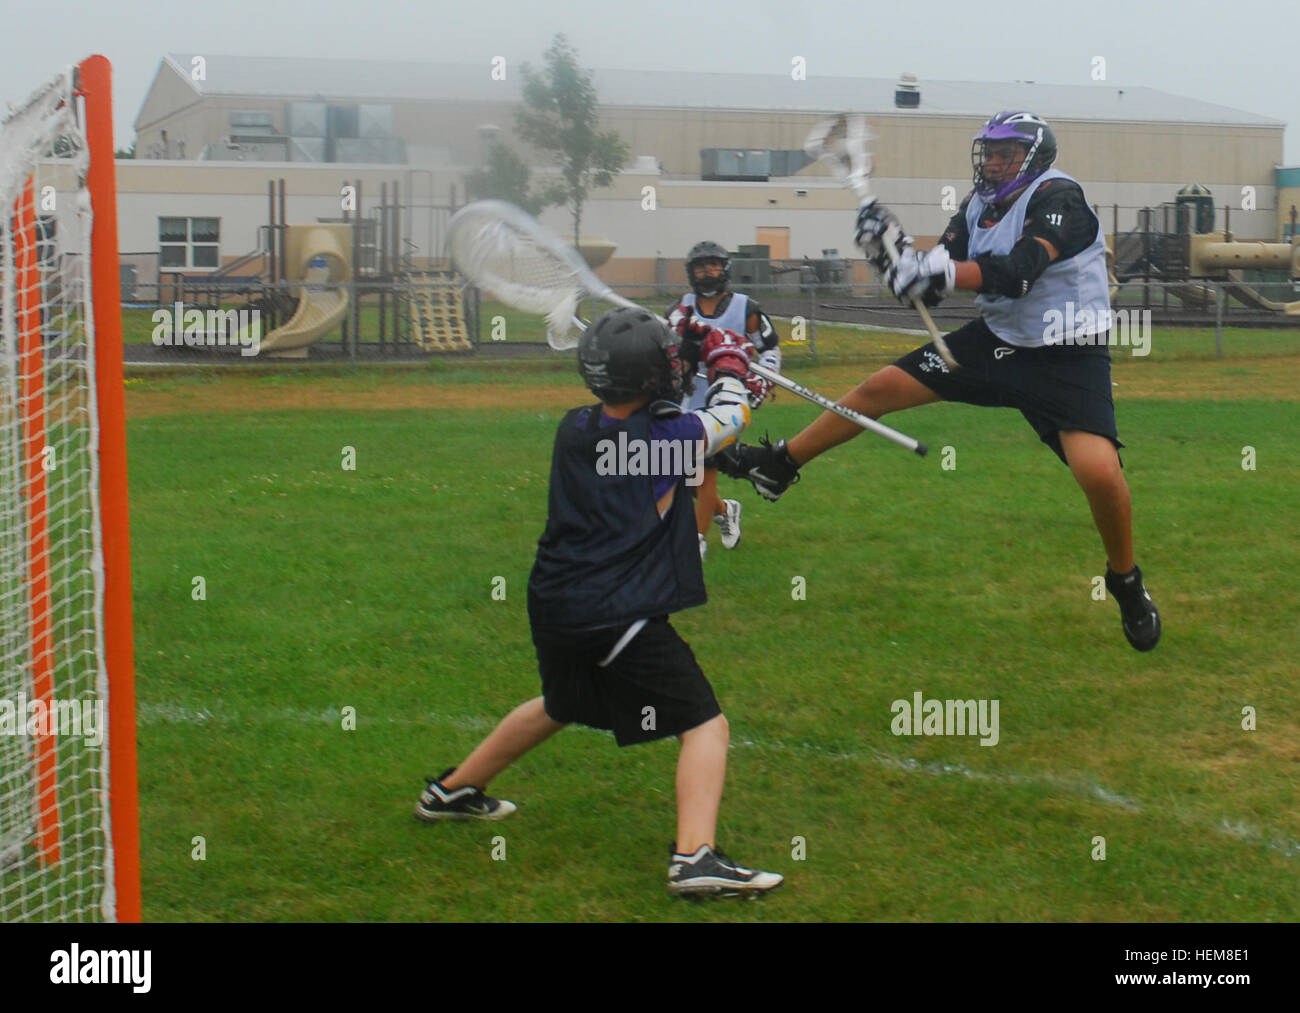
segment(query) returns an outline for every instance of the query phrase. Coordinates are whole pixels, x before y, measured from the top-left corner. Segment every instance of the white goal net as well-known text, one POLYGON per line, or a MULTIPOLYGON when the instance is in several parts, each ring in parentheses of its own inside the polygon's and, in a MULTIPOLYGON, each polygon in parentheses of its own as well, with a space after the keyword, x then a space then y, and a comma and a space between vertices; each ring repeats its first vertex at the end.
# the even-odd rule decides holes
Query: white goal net
POLYGON ((87 184, 90 157, 76 68, 71 68, 8 115, 0 127, 0 921, 91 921, 117 918, 109 770, 109 687, 103 630, 104 570, 100 499, 99 434, 91 281, 92 202, 87 184))

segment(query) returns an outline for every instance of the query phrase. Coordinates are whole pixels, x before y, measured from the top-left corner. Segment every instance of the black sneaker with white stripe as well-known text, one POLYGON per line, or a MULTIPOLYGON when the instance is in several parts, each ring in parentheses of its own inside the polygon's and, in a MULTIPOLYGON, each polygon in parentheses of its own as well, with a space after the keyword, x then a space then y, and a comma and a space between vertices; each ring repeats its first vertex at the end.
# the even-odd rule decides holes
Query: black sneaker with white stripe
POLYGON ((489 797, 476 787, 466 786, 452 790, 445 789, 441 782, 452 774, 456 768, 449 768, 436 778, 426 778, 428 786, 421 794, 414 811, 415 817, 426 822, 480 820, 494 821, 503 819, 516 812, 517 806, 510 802, 489 797))
POLYGON ((1162 629, 1160 616, 1144 584, 1140 568, 1135 565, 1131 572, 1121 575, 1115 574, 1108 564, 1105 579, 1105 586, 1120 606, 1123 629, 1127 640, 1136 650, 1144 652, 1152 650, 1160 640, 1162 629))
POLYGON ((756 896, 779 887, 784 881, 780 874, 748 869, 738 865, 721 852, 703 844, 692 856, 681 855, 672 849, 669 872, 668 890, 674 895, 687 897, 698 896, 730 897, 735 896, 756 896))

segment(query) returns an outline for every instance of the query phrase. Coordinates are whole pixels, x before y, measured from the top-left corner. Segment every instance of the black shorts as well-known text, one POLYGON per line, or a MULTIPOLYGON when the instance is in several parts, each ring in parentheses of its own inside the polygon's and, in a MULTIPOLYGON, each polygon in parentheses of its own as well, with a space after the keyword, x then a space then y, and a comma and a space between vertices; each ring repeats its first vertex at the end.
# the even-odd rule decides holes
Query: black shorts
POLYGON ((546 714, 554 721, 613 731, 619 747, 679 735, 708 721, 722 713, 711 686, 687 644, 664 617, 649 620, 610 664, 600 667, 626 630, 625 626, 582 632, 562 631, 533 627, 546 714))
POLYGON ((1013 346, 994 335, 982 318, 977 318, 946 336, 946 342, 961 368, 951 373, 930 342, 895 361, 895 365, 947 401, 1019 409, 1044 442, 1065 462, 1059 434, 1063 430, 1077 430, 1104 436, 1118 448, 1123 446, 1117 435, 1110 376, 1110 353, 1103 337, 1094 345, 1054 345, 1036 348, 1013 346))

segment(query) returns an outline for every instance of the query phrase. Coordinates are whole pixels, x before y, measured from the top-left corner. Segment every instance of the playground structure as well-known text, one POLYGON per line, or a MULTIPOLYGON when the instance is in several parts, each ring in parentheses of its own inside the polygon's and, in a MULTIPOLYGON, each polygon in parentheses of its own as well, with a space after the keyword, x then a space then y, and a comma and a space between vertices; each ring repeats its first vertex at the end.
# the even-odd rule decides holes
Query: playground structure
MULTIPOLYGON (((439 203, 430 192, 413 199, 418 172, 412 170, 403 181, 380 184, 378 198, 366 200, 359 180, 343 187, 340 216, 288 224, 284 179, 267 181, 267 223, 258 227, 257 249, 201 277, 177 272, 159 272, 157 306, 179 302, 202 309, 256 309, 260 319, 259 357, 370 359, 414 358, 475 350, 481 338, 479 292, 465 285, 441 256, 443 231, 456 203, 455 189, 439 203)), ((1300 232, 1292 222, 1292 243, 1235 242, 1230 227, 1231 208, 1222 207, 1224 229, 1215 231, 1213 196, 1204 187, 1190 186, 1164 205, 1139 210, 1137 229, 1118 234, 1119 207, 1115 207, 1107 251, 1113 304, 1155 309, 1181 324, 1221 326, 1229 315, 1254 327, 1291 327, 1300 313, 1300 232)), ((817 301, 831 295, 844 301, 822 306, 857 318, 855 265, 826 249, 822 260, 784 261, 770 259, 768 247, 740 247, 734 266, 738 285, 756 288, 788 314, 816 314, 817 301)), ((660 258, 654 266, 654 280, 637 291, 673 291, 681 269, 660 258)), ((586 236, 581 253, 595 267, 616 248, 606 241, 586 236)), ((249 343, 231 340, 224 345, 167 354, 231 354, 249 343)), ((487 350, 505 352, 506 341, 492 342, 487 350)))
POLYGON ((402 202, 400 183, 382 184, 378 203, 367 208, 360 180, 348 185, 341 216, 291 224, 287 221, 285 179, 268 181, 268 222, 258 229, 257 248, 200 278, 173 271, 164 276, 167 299, 200 308, 256 310, 261 329, 260 354, 273 358, 307 358, 311 346, 318 345, 320 354, 354 358, 380 358, 472 350, 477 329, 477 292, 468 290, 440 256, 441 232, 454 207, 429 200, 402 202), (408 238, 415 213, 424 214, 426 229, 424 249, 408 238))
POLYGON ((307 346, 340 325, 349 307, 348 290, 337 286, 348 279, 352 272, 350 251, 352 227, 339 225, 309 225, 305 226, 288 226, 285 235, 286 280, 303 283, 296 291, 297 308, 286 323, 264 334, 260 342, 261 352, 276 357, 307 358, 307 346))
POLYGON ((1188 309, 1207 311, 1214 309, 1220 292, 1249 310, 1261 313, 1300 316, 1300 300, 1281 301, 1268 298, 1247 280, 1247 273, 1270 274, 1293 283, 1300 277, 1300 242, 1283 243, 1234 241, 1230 228, 1230 207, 1223 207, 1225 229, 1214 231, 1215 210, 1209 190, 1194 183, 1180 191, 1173 203, 1161 206, 1162 228, 1154 229, 1156 209, 1144 208, 1139 213, 1139 227, 1125 234, 1114 233, 1107 250, 1112 302, 1121 284, 1141 280, 1144 306, 1150 303, 1149 284, 1158 283, 1166 300, 1171 296, 1188 309))

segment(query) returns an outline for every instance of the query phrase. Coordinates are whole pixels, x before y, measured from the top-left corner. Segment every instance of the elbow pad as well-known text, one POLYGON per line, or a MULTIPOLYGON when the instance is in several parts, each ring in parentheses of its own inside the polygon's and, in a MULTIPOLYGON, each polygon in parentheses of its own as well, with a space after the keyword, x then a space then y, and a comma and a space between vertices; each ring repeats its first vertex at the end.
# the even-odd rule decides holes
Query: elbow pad
POLYGON ((750 421, 750 409, 747 389, 744 382, 733 376, 722 374, 710 388, 707 396, 706 407, 693 412, 703 424, 705 445, 704 456, 709 457, 724 447, 734 442, 750 421))
POLYGON ((746 336, 759 352, 774 349, 779 345, 779 338, 767 314, 763 312, 758 312, 758 330, 747 332, 746 336))

